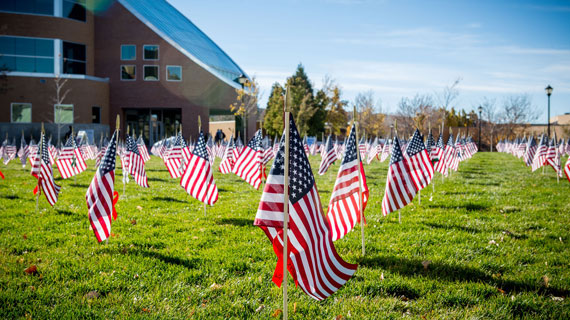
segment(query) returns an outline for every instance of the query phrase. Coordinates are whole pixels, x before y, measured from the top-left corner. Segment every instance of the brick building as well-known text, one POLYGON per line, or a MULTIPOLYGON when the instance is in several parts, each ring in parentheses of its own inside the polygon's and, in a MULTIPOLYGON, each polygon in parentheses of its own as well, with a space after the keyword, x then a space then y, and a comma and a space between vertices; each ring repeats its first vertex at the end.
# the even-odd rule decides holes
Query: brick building
MULTIPOLYGON (((114 129, 116 115, 121 115, 122 129, 128 125, 138 133, 142 133, 149 144, 167 135, 173 134, 178 125, 182 123, 185 137, 198 135, 197 118, 201 115, 204 131, 208 133, 208 120, 211 115, 230 115, 229 106, 236 98, 236 89, 242 88, 240 83, 249 80, 245 72, 220 48, 187 18, 164 0, 116 0, 110 1, 80 0, 1 0, 0 6, 0 135, 5 131, 14 135, 23 130, 28 134, 37 134, 40 122, 44 122, 53 135, 64 134, 70 124, 94 135, 114 129), (56 82, 61 88, 58 100, 56 82)), ((249 137, 255 131, 255 118, 251 118, 247 126, 249 137)), ((241 121, 236 121, 239 130, 241 121)))

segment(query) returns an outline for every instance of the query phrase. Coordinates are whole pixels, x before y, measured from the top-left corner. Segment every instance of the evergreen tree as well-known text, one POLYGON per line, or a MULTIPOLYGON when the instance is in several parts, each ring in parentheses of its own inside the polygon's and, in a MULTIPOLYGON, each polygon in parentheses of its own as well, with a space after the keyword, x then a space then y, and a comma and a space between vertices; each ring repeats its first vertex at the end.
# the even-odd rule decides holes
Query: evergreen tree
POLYGON ((283 134, 283 118, 284 96, 284 88, 277 82, 273 84, 269 98, 267 104, 266 112, 265 113, 263 126, 266 131, 266 134, 270 136, 279 135, 283 134))

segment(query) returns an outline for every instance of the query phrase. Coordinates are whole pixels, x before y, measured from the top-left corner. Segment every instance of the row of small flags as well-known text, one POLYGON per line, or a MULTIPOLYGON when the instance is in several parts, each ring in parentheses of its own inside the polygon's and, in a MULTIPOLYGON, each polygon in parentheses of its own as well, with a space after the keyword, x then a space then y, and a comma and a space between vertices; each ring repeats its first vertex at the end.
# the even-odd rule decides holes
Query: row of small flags
POLYGON ((570 139, 561 139, 557 141, 556 136, 550 139, 545 134, 541 134, 538 144, 534 136, 519 138, 512 140, 501 140, 497 145, 498 152, 508 153, 522 160, 527 167, 530 167, 533 173, 540 168, 546 166, 552 167, 558 178, 564 173, 570 182, 570 139), (569 156, 563 168, 561 166, 561 157, 565 154, 569 156))
MULTIPOLYGON (((430 131, 426 142, 418 129, 409 140, 401 140, 396 136, 391 139, 366 141, 362 138, 357 144, 356 127, 353 123, 348 138, 340 144, 330 136, 322 143, 309 145, 301 138, 292 119, 290 125, 290 155, 288 165, 284 164, 285 131, 281 139, 275 138, 273 143, 258 130, 246 146, 238 139, 215 144, 201 132, 196 143, 186 143, 180 130, 174 137, 157 142, 151 149, 151 153, 160 157, 172 178, 180 179, 180 185, 189 194, 205 204, 212 205, 218 200, 218 190, 213 178, 212 167, 215 157, 222 158, 218 170, 223 174, 234 173, 258 190, 264 177, 266 181, 254 224, 262 228, 271 241, 279 259, 283 251, 284 169, 289 167, 289 206, 290 258, 288 268, 294 279, 308 295, 318 300, 326 299, 350 278, 358 266, 342 261, 332 242, 341 239, 363 221, 369 194, 363 162, 370 163, 375 159, 383 162, 390 156, 386 187, 382 202, 382 212, 385 216, 408 205, 420 190, 429 185, 436 170, 446 176, 450 170, 457 171, 458 163, 473 156, 478 150, 470 137, 450 136, 445 146, 441 133, 436 141, 430 131), (342 159, 326 214, 323 214, 320 199, 308 157, 320 152, 321 158, 318 174, 324 175, 333 162, 342 159), (265 164, 274 159, 269 175, 265 173, 265 164)), ((52 166, 55 162, 64 180, 85 171, 85 159, 97 159, 97 170, 86 193, 86 200, 91 226, 99 243, 110 236, 112 219, 116 219, 115 205, 119 195, 114 189, 116 156, 120 158, 124 174, 132 177, 139 186, 149 188, 144 165, 151 158, 141 137, 137 140, 127 134, 124 145, 118 142, 118 130, 109 140, 105 140, 99 148, 88 144, 78 146, 72 134, 59 151, 51 145, 42 131, 39 145, 32 141, 28 147, 22 137, 21 158, 29 157, 32 168, 32 175, 38 179, 39 192, 43 192, 51 206, 55 205, 61 187, 54 183, 52 166)), ((280 286, 283 275, 279 262, 272 280, 280 286)), ((2 146, 1 155, 14 153, 13 149, 7 144, 2 146)))

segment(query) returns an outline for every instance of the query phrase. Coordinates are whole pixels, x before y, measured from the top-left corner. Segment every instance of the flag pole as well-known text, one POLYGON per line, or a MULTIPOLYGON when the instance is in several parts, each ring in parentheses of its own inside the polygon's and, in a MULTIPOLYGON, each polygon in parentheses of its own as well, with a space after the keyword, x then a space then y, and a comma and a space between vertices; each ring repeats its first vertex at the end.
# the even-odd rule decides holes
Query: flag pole
MULTIPOLYGON (((74 141, 73 145, 75 146, 74 129, 72 126, 71 135, 72 139, 74 139, 74 141)), ((77 172, 74 176, 74 185, 77 185, 77 172)), ((75 159, 76 162, 77 160, 77 158, 75 154, 75 150, 73 150, 73 154, 72 155, 75 159)))
MULTIPOLYGON (((202 116, 198 115, 198 137, 200 133, 202 128, 201 127, 201 117, 202 116)), ((207 209, 205 201, 203 204, 204 217, 208 216, 207 215, 207 209)))
MULTIPOLYGON (((397 133, 397 119, 395 119, 394 122, 394 126, 395 138, 393 138, 393 139, 397 138, 398 134, 397 133)), ((401 223, 401 210, 398 210, 398 219, 400 225, 401 223)), ((393 140, 393 148, 395 148, 395 143, 393 140)))
MULTIPOLYGON (((41 136, 45 134, 44 124, 42 121, 41 126, 41 134, 38 147, 38 153, 37 151, 36 156, 37 158, 39 153, 40 160, 39 164, 41 169, 41 153, 42 141, 41 136)), ((37 190, 36 195, 36 213, 40 212, 39 211, 39 196, 41 191, 40 184, 40 177, 38 176, 37 190)), ((36 163, 38 159, 35 159, 35 161, 36 163)))
MULTIPOLYGON (((432 198, 435 191, 435 179, 432 179, 432 198)), ((429 130, 430 135, 431 133, 431 122, 429 122, 428 124, 429 130)), ((431 154, 429 155, 430 159, 430 163, 431 161, 431 154)), ((430 154, 431 152, 431 147, 433 146, 430 146, 430 154)), ((434 173, 435 175, 435 171, 434 169, 434 173)), ((437 143, 436 144, 437 146, 437 143)), ((433 166, 433 163, 432 164, 433 166)))
POLYGON ((362 255, 365 256, 365 245, 364 224, 363 206, 362 201, 362 180, 360 168, 361 164, 361 159, 359 147, 358 132, 358 127, 359 123, 356 119, 357 112, 356 111, 356 106, 354 106, 353 113, 353 123, 355 127, 355 139, 356 149, 358 164, 358 175, 359 185, 358 189, 359 203, 360 219, 361 231, 361 235, 362 255))
POLYGON ((285 130, 284 167, 284 204, 283 236, 283 280, 282 284, 283 294, 283 319, 288 320, 288 299, 287 295, 288 285, 288 272, 287 268, 288 260, 288 231, 289 209, 289 163, 290 131, 290 113, 287 108, 288 88, 286 90, 284 102, 285 116, 285 130))
MULTIPOLYGON (((555 155, 558 155, 558 147, 557 142, 556 131, 554 131, 554 137, 555 151, 555 155)), ((557 179, 557 184, 559 184, 559 172, 555 170, 555 172, 557 179)), ((560 158, 560 163, 562 160, 560 156, 560 158)), ((562 170, 562 167, 559 169, 562 170)))
MULTIPOLYGON (((122 167, 123 179, 123 198, 125 195, 125 190, 128 177, 128 172, 126 172, 127 168, 122 167)), ((126 132, 128 135, 129 129, 129 125, 127 125, 127 129, 126 132)), ((118 144, 118 140, 117 138, 117 142, 118 144)), ((124 162, 121 163, 124 164, 124 162)))
MULTIPOLYGON (((442 118, 441 132, 442 138, 443 139, 444 121, 442 118)), ((440 158, 444 158, 443 157, 445 153, 445 149, 447 144, 445 143, 444 147, 443 145, 442 157, 440 158)), ((442 183, 444 183, 444 175, 445 174, 441 173, 442 177, 442 183)), ((447 170, 444 166, 442 171, 447 172, 447 170)), ((439 161, 442 161, 443 159, 439 159, 439 161)), ((443 141, 444 143, 445 141, 445 140, 443 141)))

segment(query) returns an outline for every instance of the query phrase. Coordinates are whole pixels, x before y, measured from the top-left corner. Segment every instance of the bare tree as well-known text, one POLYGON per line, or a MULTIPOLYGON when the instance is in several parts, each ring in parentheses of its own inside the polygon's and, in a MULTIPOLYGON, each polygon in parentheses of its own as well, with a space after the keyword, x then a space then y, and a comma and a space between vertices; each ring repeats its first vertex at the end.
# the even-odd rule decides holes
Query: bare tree
POLYGON ((489 135, 489 139, 490 151, 493 152, 493 147, 494 139, 496 135, 497 131, 497 127, 500 120, 499 115, 496 110, 496 99, 490 99, 485 96, 480 104, 483 110, 482 113, 482 118, 487 122, 485 125, 487 129, 489 135))
MULTIPOLYGON (((55 96, 52 97, 52 101, 54 105, 54 115, 53 120, 48 120, 48 122, 52 122, 56 125, 57 129, 57 140, 59 145, 61 134, 61 129, 65 126, 71 124, 67 123, 62 123, 63 119, 61 119, 61 115, 57 113, 56 107, 63 105, 65 100, 67 96, 71 91, 70 87, 65 89, 64 88, 68 80, 69 79, 63 79, 57 75, 53 81, 55 92, 55 96)), ((76 119, 75 115, 70 122, 73 123, 76 119)))
POLYGON ((417 94, 412 98, 402 98, 399 103, 397 113, 398 125, 398 129, 403 135, 411 134, 416 127, 422 130, 426 127, 428 122, 437 122, 437 111, 434 107, 434 100, 432 95, 426 94, 417 94))
POLYGON ((247 124, 247 118, 253 116, 257 116, 258 108, 258 102, 260 98, 259 86, 254 76, 250 81, 246 81, 242 89, 236 89, 237 97, 235 102, 230 105, 230 110, 237 116, 241 116, 243 121, 243 127, 244 133, 243 137, 244 141, 247 141, 247 136, 246 132, 247 124))
POLYGON ((437 98, 438 96, 439 103, 441 107, 445 111, 447 111, 452 105, 459 95, 459 87, 458 89, 459 84, 462 80, 462 78, 461 77, 457 77, 451 85, 447 85, 440 94, 436 94, 437 98))
POLYGON ((505 135, 510 138, 514 138, 516 135, 515 130, 522 127, 524 130, 530 123, 538 118, 538 114, 532 103, 530 96, 527 94, 520 94, 507 97, 504 102, 500 114, 500 118, 503 125, 505 135))

